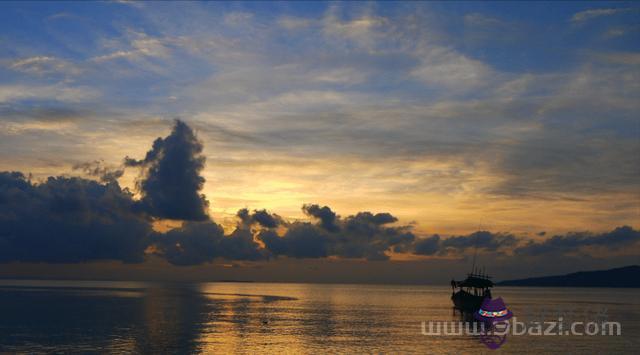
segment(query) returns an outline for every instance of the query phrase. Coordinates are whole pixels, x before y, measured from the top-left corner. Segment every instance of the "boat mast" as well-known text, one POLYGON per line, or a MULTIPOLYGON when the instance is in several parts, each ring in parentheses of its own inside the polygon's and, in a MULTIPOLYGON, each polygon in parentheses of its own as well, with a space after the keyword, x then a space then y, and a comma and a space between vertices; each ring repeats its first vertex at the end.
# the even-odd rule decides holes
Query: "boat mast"
POLYGON ((477 255, 478 243, 478 232, 476 232, 475 236, 473 261, 472 264, 472 270, 471 274, 473 275, 475 271, 476 259, 477 255))

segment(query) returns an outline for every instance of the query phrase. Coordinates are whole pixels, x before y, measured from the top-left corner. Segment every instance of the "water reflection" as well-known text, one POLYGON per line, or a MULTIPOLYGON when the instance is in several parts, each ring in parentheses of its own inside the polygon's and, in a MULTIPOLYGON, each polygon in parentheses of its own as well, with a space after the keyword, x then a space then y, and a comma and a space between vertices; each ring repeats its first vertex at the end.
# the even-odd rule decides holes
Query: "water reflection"
MULTIPOLYGON (((479 352, 487 350, 472 336, 428 337, 421 334, 421 322, 431 320, 460 320, 451 313, 447 288, 412 286, 373 286, 293 284, 201 284, 197 285, 137 283, 61 282, 57 283, 34 281, 18 283, 0 281, 0 352, 32 352, 169 353, 173 354, 223 352, 315 353, 320 352, 418 352, 441 353, 479 352)), ((564 337, 537 339, 526 337, 510 338, 500 351, 541 352, 554 348, 622 351, 636 346, 640 328, 638 291, 603 291, 564 293, 506 289, 503 294, 516 314, 527 307, 593 300, 607 303, 611 316, 621 319, 624 325, 623 336, 615 339, 564 337)))
POLYGON ((199 291, 197 287, 168 287, 152 287, 147 289, 143 297, 143 305, 141 309, 141 315, 142 321, 137 322, 137 326, 142 326, 140 330, 131 329, 135 337, 136 350, 140 352, 157 353, 193 353, 198 349, 197 339, 205 322, 207 315, 216 312, 216 304, 208 302, 206 298, 199 291))
POLYGON ((154 286, 136 290, 83 287, 72 288, 50 287, 27 288, 15 287, 5 287, 0 290, 0 350, 9 352, 20 351, 50 352, 87 351, 173 353, 191 353, 197 350, 196 339, 202 331, 203 320, 216 304, 209 303, 195 288, 158 287, 154 286))

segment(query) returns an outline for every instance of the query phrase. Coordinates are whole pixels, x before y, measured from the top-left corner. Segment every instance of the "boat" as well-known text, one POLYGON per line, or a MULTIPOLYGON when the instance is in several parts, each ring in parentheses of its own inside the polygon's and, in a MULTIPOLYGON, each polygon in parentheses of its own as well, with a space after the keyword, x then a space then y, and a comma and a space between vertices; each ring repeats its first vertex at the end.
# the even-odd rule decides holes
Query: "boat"
POLYGON ((462 281, 451 280, 452 292, 451 299, 454 305, 454 309, 458 310, 462 313, 472 313, 480 309, 482 303, 485 298, 491 298, 491 293, 490 289, 494 286, 490 276, 473 268, 472 272, 467 274, 467 278, 462 281))

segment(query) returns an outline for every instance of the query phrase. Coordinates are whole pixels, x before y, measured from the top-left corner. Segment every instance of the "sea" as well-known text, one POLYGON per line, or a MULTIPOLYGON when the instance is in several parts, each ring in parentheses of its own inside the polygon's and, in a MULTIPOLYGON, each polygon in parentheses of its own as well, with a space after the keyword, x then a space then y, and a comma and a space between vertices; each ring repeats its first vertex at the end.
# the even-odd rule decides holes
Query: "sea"
POLYGON ((496 350, 487 345, 485 334, 474 332, 467 318, 452 310, 450 285, 378 285, 226 282, 193 284, 133 282, 0 280, 0 353, 164 354, 227 353, 253 354, 410 353, 428 354, 507 353, 542 354, 546 353, 581 354, 638 353, 640 346, 640 289, 495 287, 493 298, 501 297, 513 316, 509 321, 522 323, 520 328, 494 339, 493 344, 501 344, 496 350), (554 321, 556 328, 544 335, 554 321), (620 329, 607 328, 615 322, 620 329), (573 326, 576 333, 566 334, 573 326))

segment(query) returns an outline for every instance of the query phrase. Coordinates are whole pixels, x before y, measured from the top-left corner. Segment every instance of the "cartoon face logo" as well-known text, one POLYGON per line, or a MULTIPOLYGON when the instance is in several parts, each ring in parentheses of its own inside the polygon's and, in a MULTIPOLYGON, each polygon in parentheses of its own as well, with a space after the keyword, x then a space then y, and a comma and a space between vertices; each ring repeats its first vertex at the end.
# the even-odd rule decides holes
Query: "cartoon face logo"
POLYGON ((483 301, 481 308, 473 314, 475 319, 484 323, 483 329, 480 335, 480 341, 490 349, 494 350, 505 344, 509 325, 508 320, 513 316, 512 312, 508 310, 502 298, 492 299, 487 297, 483 301))

